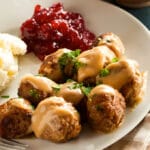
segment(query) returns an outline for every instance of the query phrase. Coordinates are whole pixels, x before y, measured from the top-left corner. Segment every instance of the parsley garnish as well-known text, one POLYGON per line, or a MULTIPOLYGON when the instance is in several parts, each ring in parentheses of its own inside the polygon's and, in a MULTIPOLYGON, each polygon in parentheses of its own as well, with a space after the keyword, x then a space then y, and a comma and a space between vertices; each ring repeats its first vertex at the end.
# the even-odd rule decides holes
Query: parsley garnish
POLYGON ((74 57, 80 56, 79 55, 81 51, 80 49, 75 49, 77 50, 71 51, 72 55, 74 55, 74 57))
POLYGON ((106 39, 107 44, 108 43, 109 43, 113 42, 109 39, 106 39))
POLYGON ((86 87, 82 84, 84 83, 80 83, 74 82, 76 83, 72 83, 74 84, 68 87, 70 89, 80 89, 84 95, 88 96, 90 92, 92 89, 92 87, 86 87))
POLYGON ((104 84, 103 83, 103 81, 99 80, 100 81, 96 81, 96 85, 104 84))
POLYGON ((65 53, 60 57, 58 61, 61 69, 63 73, 64 71, 64 67, 65 69, 66 65, 71 64, 73 64, 72 71, 76 71, 81 65, 81 63, 77 61, 76 57, 79 56, 80 52, 80 50, 78 49, 70 52, 65 53))
POLYGON ((68 78, 66 82, 73 82, 75 80, 69 79, 68 78))
POLYGON ((2 95, 1 98, 9 98, 9 95, 2 95))
POLYGON ((35 110, 35 106, 31 105, 32 110, 35 110))
POLYGON ((98 105, 95 106, 96 110, 99 111, 103 112, 104 111, 104 107, 98 104, 98 105))
POLYGON ((92 87, 88 87, 82 86, 81 91, 82 89, 83 95, 84 93, 87 97, 92 89, 92 87))
POLYGON ((40 96, 37 90, 35 89, 31 89, 29 92, 30 96, 31 96, 36 99, 38 99, 40 96))
POLYGON ((112 59, 112 63, 118 62, 120 60, 116 57, 112 59))
POLYGON ((68 87, 70 89, 75 89, 82 88, 83 87, 83 83, 79 83, 75 82, 76 83, 72 83, 74 84, 68 87))
POLYGON ((60 87, 61 89, 60 85, 56 85, 58 86, 54 86, 52 87, 55 92, 58 93, 56 92, 60 91, 60 87))
POLYGON ((37 74, 33 76, 41 76, 42 77, 44 75, 40 74, 37 74))
POLYGON ((109 75, 110 73, 111 72, 107 69, 105 68, 99 71, 101 72, 99 73, 100 77, 104 77, 109 75))
POLYGON ((74 64, 75 69, 77 70, 81 67, 87 65, 78 61, 75 61, 74 64))
POLYGON ((59 58, 59 63, 61 68, 63 68, 67 65, 69 61, 73 61, 80 53, 80 51, 78 48, 77 50, 65 53, 59 58))

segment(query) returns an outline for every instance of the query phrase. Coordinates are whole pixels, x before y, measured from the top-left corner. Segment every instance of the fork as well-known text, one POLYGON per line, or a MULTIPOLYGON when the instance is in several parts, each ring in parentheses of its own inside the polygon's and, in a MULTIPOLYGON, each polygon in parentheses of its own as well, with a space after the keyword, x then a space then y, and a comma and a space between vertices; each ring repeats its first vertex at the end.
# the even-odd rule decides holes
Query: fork
POLYGON ((29 146, 29 145, 21 143, 17 141, 10 139, 5 139, 0 137, 0 150, 26 150, 29 146))

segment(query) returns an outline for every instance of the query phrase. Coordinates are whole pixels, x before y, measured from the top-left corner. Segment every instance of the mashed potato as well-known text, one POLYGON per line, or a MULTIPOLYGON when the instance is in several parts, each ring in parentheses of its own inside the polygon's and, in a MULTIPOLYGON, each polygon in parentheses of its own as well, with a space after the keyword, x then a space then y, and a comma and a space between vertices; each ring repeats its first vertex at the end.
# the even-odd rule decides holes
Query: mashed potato
POLYGON ((17 75, 18 71, 18 56, 20 55, 24 55, 26 52, 26 47, 27 47, 25 43, 20 39, 19 38, 12 35, 7 34, 3 33, 0 33, 0 91, 1 91, 6 88, 10 81, 17 75))
POLYGON ((0 33, 0 48, 9 49, 13 54, 14 55, 24 55, 26 52, 27 47, 25 43, 19 38, 15 36, 5 33, 0 33))

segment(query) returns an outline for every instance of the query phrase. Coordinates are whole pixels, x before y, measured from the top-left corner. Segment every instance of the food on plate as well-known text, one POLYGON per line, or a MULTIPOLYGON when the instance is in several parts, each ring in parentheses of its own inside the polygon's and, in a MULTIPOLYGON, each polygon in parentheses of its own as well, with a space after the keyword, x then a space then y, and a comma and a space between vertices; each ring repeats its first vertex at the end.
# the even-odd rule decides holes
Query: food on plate
POLYGON ((101 84, 103 85, 99 85, 92 89, 89 95, 88 101, 87 102, 87 106, 88 120, 91 127, 97 131, 110 132, 119 127, 123 120, 125 115, 125 110, 126 106, 124 97, 118 91, 107 85, 101 84))
POLYGON ((98 46, 86 51, 82 52, 77 58, 77 60, 80 65, 78 68, 77 73, 77 80, 78 82, 82 82, 95 83, 96 76, 102 68, 103 68, 112 61, 112 59, 116 57, 116 56, 108 47, 104 45, 105 46, 101 45, 103 46, 98 46))
POLYGON ((37 76, 30 74, 26 75, 25 75, 21 80, 18 90, 18 94, 19 96, 29 100, 34 106, 38 105, 39 102, 44 99, 48 97, 53 95, 53 88, 57 87, 57 84, 53 81, 45 77, 37 75, 37 76))
POLYGON ((120 92, 124 95, 127 105, 132 107, 138 103, 142 98, 141 99, 141 95, 143 92, 144 80, 145 78, 144 73, 140 72, 139 69, 138 63, 136 61, 128 59, 122 59, 122 60, 110 64, 106 66, 106 68, 102 70, 103 72, 100 72, 100 73, 96 78, 97 83, 101 83, 109 85, 115 88, 116 89, 120 90, 120 92), (107 74, 102 74, 105 71, 103 70, 107 71, 107 74))
POLYGON ((4 90, 9 84, 11 80, 15 77, 18 72, 18 60, 16 56, 13 56, 12 52, 8 49, 6 49, 0 48, 0 91, 4 90))
POLYGON ((125 52, 125 48, 120 38, 115 34, 111 32, 106 33, 102 34, 96 39, 96 41, 94 42, 94 46, 106 45, 107 46, 115 53, 118 58, 119 58, 123 56, 125 52))
POLYGON ((54 97, 50 97, 40 102, 32 116, 32 127, 33 131, 36 136, 36 137, 44 139, 53 141, 54 142, 64 142, 78 136, 81 130, 80 119, 79 113, 76 110, 72 105, 71 103, 68 103, 63 99, 64 98, 52 96, 54 97))
MULTIPOLYGON (((14 138, 23 136, 27 134, 31 126, 36 137, 49 140, 55 142, 65 142, 78 136, 81 131, 81 123, 88 123, 95 131, 109 132, 113 131, 121 125, 124 119, 126 108, 128 106, 132 108, 139 103, 142 98, 144 90, 145 80, 146 73, 140 72, 137 62, 124 57, 124 50, 123 45, 119 38, 119 37, 112 33, 101 34, 101 42, 97 44, 98 46, 83 52, 80 49, 72 50, 66 48, 62 48, 46 56, 38 71, 39 75, 35 75, 29 74, 24 76, 21 80, 18 90, 18 95, 24 98, 23 101, 29 100, 35 107, 35 112, 31 109, 23 111, 18 108, 8 110, 8 111, 0 116, 0 132, 0 136, 8 138, 14 138), (8 126, 12 128, 16 132, 12 132, 8 137, 7 128, 4 126, 7 122, 1 121, 9 116, 11 118, 15 117, 13 124, 12 126, 8 121, 8 126), (21 120, 24 125, 25 123, 25 129, 20 125, 14 125, 21 120), (28 120, 23 116, 30 111, 28 120), (110 41, 106 41, 107 37, 110 41), (19 128, 18 132, 15 128, 19 128), (23 129, 26 130, 22 133, 23 129)), ((18 98, 13 98, 8 103, 14 100, 16 105, 21 100, 18 98)), ((0 108, 7 107, 6 103, 0 106, 0 108)), ((12 52, 11 53, 13 57, 15 57, 12 52)), ((30 103, 27 104, 31 107, 30 103)))
POLYGON ((0 136, 6 138, 19 138, 24 136, 32 132, 31 127, 31 117, 33 113, 33 108, 30 103, 30 102, 22 98, 12 98, 7 102, 3 104, 0 105, 0 136))
POLYGON ((56 142, 65 142, 74 138, 78 137, 81 131, 81 124, 86 123, 90 125, 95 131, 104 132, 104 133, 113 131, 119 127, 123 122, 125 115, 126 107, 132 108, 142 100, 146 79, 146 73, 140 71, 138 63, 125 57, 125 48, 120 38, 115 34, 111 32, 105 33, 97 37, 86 28, 83 18, 79 13, 65 11, 61 3, 57 3, 48 8, 43 8, 39 5, 36 5, 33 16, 24 22, 20 28, 23 41, 16 37, 8 34, 0 33, 0 91, 4 89, 9 82, 15 77, 18 72, 18 56, 26 54, 26 48, 29 52, 33 52, 37 57, 43 61, 39 67, 38 75, 27 74, 22 77, 18 90, 18 96, 23 98, 12 98, 7 102, 0 105, 0 136, 6 138, 17 138, 25 136, 33 131, 36 137, 56 142))
POLYGON ((60 49, 55 52, 51 54, 46 56, 39 70, 39 73, 57 82, 61 82, 65 81, 66 78, 72 78, 77 81, 80 82, 89 82, 95 83, 96 76, 98 73, 100 69, 101 69, 112 61, 112 59, 116 57, 116 56, 106 45, 102 46, 104 45, 95 47, 92 49, 85 51, 80 54, 80 50, 76 49, 78 50, 73 51, 66 49, 60 49))
MULTIPOLYGON (((56 82, 62 82, 64 80, 64 76, 63 72, 64 68, 61 67, 60 62, 60 58, 64 56, 64 54, 66 54, 70 52, 70 50, 65 48, 61 49, 60 49, 55 52, 51 54, 46 56, 43 62, 40 67, 39 72, 39 74, 41 74, 51 79, 52 80, 54 80, 56 82)), ((64 63, 65 59, 64 61, 64 58, 62 62, 64 63)))
POLYGON ((18 56, 20 55, 24 55, 26 51, 26 44, 20 39, 19 38, 9 34, 4 33, 0 33, 0 91, 4 90, 9 84, 12 79, 17 75, 18 71, 18 56))
POLYGON ((60 48, 66 48, 74 50, 77 49, 86 50, 91 48, 94 40, 95 40, 95 35, 88 30, 85 25, 83 17, 78 13, 71 12, 64 10, 63 6, 61 3, 57 3, 48 8, 43 8, 39 5, 36 5, 35 8, 33 16, 22 24, 21 29, 22 38, 26 43, 28 47, 28 51, 33 51, 37 57, 38 56, 41 60, 43 60, 45 56, 55 51, 60 48))
POLYGON ((120 91, 123 95, 125 98, 127 106, 131 107, 132 108, 134 107, 142 101, 144 94, 146 86, 147 74, 147 72, 142 72, 142 73, 137 69, 135 73, 132 77, 130 81, 123 86, 120 91))
POLYGON ((0 47, 4 49, 9 49, 12 53, 14 55, 23 55, 25 54, 27 50, 27 46, 24 41, 23 41, 19 38, 13 35, 6 33, 0 33, 0 47))
POLYGON ((65 83, 60 85, 60 89, 59 87, 58 91, 56 91, 56 95, 59 97, 63 97, 65 100, 66 101, 71 103, 75 106, 77 105, 83 100, 84 96, 84 95, 80 87, 80 86, 77 82, 73 81, 69 81, 65 83))

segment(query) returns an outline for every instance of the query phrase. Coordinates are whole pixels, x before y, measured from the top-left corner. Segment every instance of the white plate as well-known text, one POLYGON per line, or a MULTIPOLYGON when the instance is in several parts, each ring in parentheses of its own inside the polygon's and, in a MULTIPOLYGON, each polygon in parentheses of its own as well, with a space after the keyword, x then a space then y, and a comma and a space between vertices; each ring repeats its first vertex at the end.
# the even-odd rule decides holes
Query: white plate
MULTIPOLYGON (((126 53, 128 57, 135 59, 138 61, 142 70, 150 70, 150 62, 149 64, 150 54, 149 46, 150 40, 150 35, 148 30, 136 19, 129 14, 122 10, 109 4, 96 0, 60 0, 63 2, 66 9, 74 11, 81 13, 84 17, 88 26, 94 33, 99 34, 105 32, 111 31, 115 33, 120 36, 124 43, 126 48, 126 53)), ((134 128, 144 117, 150 108, 150 103, 149 101, 150 93, 146 92, 143 102, 132 112, 127 112, 126 118, 124 124, 118 129, 112 133, 108 134, 99 135, 94 133, 90 131, 83 131, 79 138, 66 143, 60 144, 56 144, 46 141, 36 139, 32 138, 28 139, 23 139, 26 143, 30 145, 31 150, 49 150, 47 149, 56 150, 99 150, 104 148, 117 141, 118 140, 134 128)), ((1 1, 0 10, 0 32, 8 32, 14 34, 19 34, 19 28, 22 22, 32 15, 35 4, 39 3, 45 6, 49 6, 53 3, 58 1, 56 0, 10 0, 1 1)), ((29 57, 27 56, 20 60, 20 71, 19 75, 16 80, 14 80, 9 89, 4 93, 9 93, 9 95, 14 96, 16 95, 20 76, 21 76, 27 72, 37 73, 38 65, 41 62, 31 54, 29 57)), ((150 88, 150 84, 148 83, 148 89, 150 88)))

